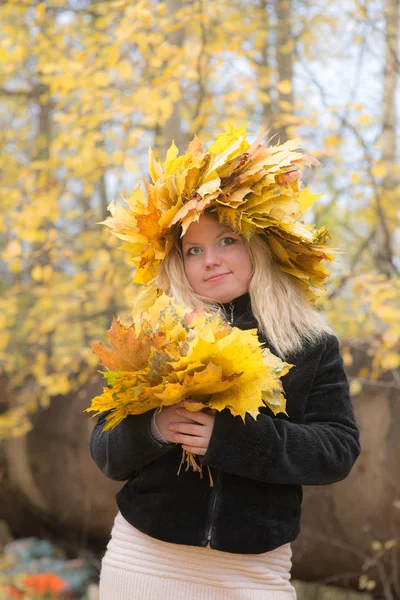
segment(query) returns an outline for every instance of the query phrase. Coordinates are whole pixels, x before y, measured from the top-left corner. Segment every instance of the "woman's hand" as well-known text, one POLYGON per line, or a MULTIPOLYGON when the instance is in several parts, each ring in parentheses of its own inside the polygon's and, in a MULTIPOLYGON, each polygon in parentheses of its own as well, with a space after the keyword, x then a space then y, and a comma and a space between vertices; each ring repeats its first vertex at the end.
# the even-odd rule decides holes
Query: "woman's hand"
POLYGON ((171 421, 169 425, 169 435, 172 442, 181 444, 183 449, 194 454, 204 456, 207 450, 213 429, 215 417, 215 410, 210 410, 206 412, 192 412, 180 406, 175 410, 177 418, 175 421, 171 421))
POLYGON ((171 425, 174 424, 195 423, 190 416, 194 413, 189 413, 190 417, 188 418, 182 417, 178 415, 176 411, 180 408, 183 408, 183 402, 167 407, 163 407, 160 412, 155 413, 155 423, 160 433, 166 442, 175 443, 174 434, 173 430, 169 429, 171 425))

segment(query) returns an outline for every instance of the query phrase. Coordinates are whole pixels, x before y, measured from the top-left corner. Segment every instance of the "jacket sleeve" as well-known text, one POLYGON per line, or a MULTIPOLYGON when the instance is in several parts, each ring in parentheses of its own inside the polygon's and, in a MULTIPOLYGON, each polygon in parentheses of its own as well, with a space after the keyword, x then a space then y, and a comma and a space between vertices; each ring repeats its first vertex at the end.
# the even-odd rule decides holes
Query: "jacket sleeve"
POLYGON ((90 442, 90 452, 93 459, 104 474, 109 478, 120 481, 129 479, 136 471, 164 454, 176 446, 176 444, 166 444, 158 442, 151 434, 151 422, 154 410, 140 415, 129 415, 118 425, 114 429, 103 431, 104 424, 109 411, 100 415, 91 435, 90 442))
POLYGON ((339 351, 338 342, 335 336, 328 336, 306 403, 304 422, 296 423, 286 419, 274 418, 265 414, 259 414, 256 421, 247 415, 245 422, 238 416, 234 416, 226 409, 216 415, 213 430, 208 449, 204 457, 203 463, 229 473, 270 483, 306 485, 329 484, 343 479, 347 476, 360 452, 359 435, 349 395, 349 388, 339 351))

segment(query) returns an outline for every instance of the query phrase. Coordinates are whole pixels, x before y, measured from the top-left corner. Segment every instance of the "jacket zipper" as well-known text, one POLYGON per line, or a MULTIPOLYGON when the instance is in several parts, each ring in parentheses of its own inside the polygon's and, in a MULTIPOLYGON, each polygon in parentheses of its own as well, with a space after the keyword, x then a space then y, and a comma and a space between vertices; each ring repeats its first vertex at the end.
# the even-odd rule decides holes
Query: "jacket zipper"
POLYGON ((232 301, 229 305, 230 311, 230 324, 233 325, 234 317, 234 305, 232 301))
MULTIPOLYGON (((211 544, 212 531, 213 527, 213 520, 217 499, 217 485, 219 477, 219 473, 217 470, 216 474, 213 488, 212 489, 210 497, 209 504, 208 525, 206 531, 206 539, 207 543, 211 544)), ((231 301, 229 305, 230 313, 230 324, 233 325, 234 317, 234 305, 231 301)))
POLYGON ((213 524, 213 518, 215 510, 217 498, 217 484, 219 476, 219 472, 217 470, 216 474, 213 489, 212 487, 211 496, 209 502, 208 525, 206 531, 206 539, 208 543, 210 543, 212 534, 213 524))

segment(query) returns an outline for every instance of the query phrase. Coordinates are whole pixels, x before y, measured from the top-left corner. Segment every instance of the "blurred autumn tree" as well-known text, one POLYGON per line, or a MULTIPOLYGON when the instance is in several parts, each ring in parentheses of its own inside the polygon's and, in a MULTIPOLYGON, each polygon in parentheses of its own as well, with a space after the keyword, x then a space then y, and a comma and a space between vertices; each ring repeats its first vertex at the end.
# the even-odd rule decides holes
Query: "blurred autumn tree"
POLYGON ((388 371, 394 373, 390 385, 400 386, 395 370, 400 364, 400 290, 397 258, 399 239, 399 173, 396 131, 398 124, 396 97, 398 73, 398 0, 317 0, 311 3, 294 0, 166 0, 110 0, 103 2, 84 0, 7 0, 0 3, 0 235, 1 243, 0 356, 3 379, 11 392, 1 408, 0 437, 23 434, 30 428, 29 415, 58 395, 79 389, 95 373, 97 361, 91 350, 91 342, 102 339, 114 313, 128 320, 135 289, 130 283, 132 272, 114 239, 96 223, 106 218, 108 202, 145 176, 147 145, 156 145, 162 155, 173 137, 182 151, 195 132, 206 141, 230 123, 237 126, 248 121, 251 134, 265 128, 282 140, 299 135, 308 151, 319 157, 323 166, 314 175, 313 191, 325 193, 309 220, 327 223, 332 232, 332 246, 343 248, 322 301, 339 335, 347 341, 343 352, 348 365, 351 361, 351 344, 369 344, 373 358, 372 369, 365 367, 351 383, 355 394, 363 383, 388 371))

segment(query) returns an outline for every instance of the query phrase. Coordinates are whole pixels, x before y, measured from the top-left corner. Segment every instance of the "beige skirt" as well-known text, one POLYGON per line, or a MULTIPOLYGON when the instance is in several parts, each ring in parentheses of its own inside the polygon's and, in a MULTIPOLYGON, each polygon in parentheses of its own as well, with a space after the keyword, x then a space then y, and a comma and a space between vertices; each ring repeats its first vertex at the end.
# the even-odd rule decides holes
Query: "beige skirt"
POLYGON ((295 588, 290 584, 291 552, 289 543, 271 552, 260 554, 236 554, 218 551, 210 548, 173 544, 155 539, 141 532, 129 524, 120 513, 116 517, 109 544, 102 562, 100 581, 100 600, 296 600, 295 588))

